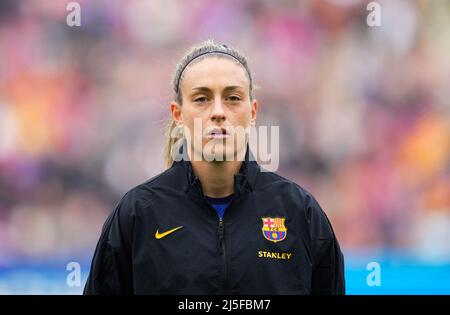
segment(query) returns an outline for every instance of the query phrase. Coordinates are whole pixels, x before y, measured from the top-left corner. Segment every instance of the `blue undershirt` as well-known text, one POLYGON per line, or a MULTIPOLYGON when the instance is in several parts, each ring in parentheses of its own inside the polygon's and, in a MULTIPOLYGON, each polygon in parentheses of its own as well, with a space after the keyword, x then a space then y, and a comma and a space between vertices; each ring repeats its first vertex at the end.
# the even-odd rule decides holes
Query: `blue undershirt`
POLYGON ((231 202, 233 195, 233 194, 226 197, 218 198, 216 198, 205 196, 209 203, 213 206, 217 213, 220 219, 222 219, 225 211, 231 202))

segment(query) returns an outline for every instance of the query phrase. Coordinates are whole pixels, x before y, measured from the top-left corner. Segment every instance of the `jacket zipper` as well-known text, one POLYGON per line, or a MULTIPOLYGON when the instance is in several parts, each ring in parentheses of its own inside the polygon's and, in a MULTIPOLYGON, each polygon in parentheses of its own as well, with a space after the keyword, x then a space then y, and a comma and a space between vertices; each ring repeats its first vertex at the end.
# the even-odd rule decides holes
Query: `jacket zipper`
POLYGON ((222 261, 224 278, 224 284, 225 292, 229 291, 228 290, 228 274, 227 270, 226 253, 224 238, 224 226, 223 221, 221 218, 219 221, 218 230, 219 250, 219 252, 222 257, 222 261))
MULTIPOLYGON (((218 241, 219 253, 222 257, 222 262, 224 278, 223 281, 225 294, 228 294, 228 273, 226 257, 225 241, 224 228, 223 218, 219 217, 218 232, 218 241)), ((215 213, 216 211, 209 203, 205 197, 201 189, 198 178, 197 176, 195 179, 197 187, 200 193, 203 197, 203 200, 215 213)), ((228 207, 229 208, 236 198, 236 190, 232 199, 228 207)), ((236 176, 233 181, 236 188, 236 176)))
MULTIPOLYGON (((226 257, 225 240, 225 235, 223 219, 219 217, 218 232, 218 245, 219 255, 222 256, 222 265, 223 281, 223 285, 225 294, 229 293, 228 292, 228 273, 226 257)), ((204 196, 204 201, 210 209, 216 212, 216 211, 209 203, 205 197, 204 196)), ((232 202, 235 199, 233 198, 232 202)))

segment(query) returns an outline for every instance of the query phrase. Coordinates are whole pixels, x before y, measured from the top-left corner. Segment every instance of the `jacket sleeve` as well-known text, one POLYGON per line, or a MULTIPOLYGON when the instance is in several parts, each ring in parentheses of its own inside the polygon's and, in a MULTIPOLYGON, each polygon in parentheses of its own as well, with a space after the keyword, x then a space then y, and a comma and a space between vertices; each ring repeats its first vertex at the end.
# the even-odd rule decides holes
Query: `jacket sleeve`
POLYGON ((85 286, 83 294, 88 295, 111 294, 133 294, 133 286, 132 267, 131 250, 133 237, 134 215, 133 199, 128 192, 121 200, 109 216, 103 226, 100 238, 97 244, 90 268, 90 272, 85 286))
POLYGON ((309 195, 307 205, 307 213, 310 227, 311 247, 313 265, 311 289, 312 294, 342 295, 345 294, 344 258, 330 222, 328 218, 314 197, 309 195))

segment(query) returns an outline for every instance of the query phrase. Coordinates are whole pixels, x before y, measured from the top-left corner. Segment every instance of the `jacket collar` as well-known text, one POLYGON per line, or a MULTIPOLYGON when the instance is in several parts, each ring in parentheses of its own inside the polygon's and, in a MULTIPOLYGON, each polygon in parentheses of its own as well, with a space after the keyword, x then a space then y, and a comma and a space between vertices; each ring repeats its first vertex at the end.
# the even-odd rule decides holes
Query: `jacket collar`
MULTIPOLYGON (((254 190, 257 176, 260 171, 260 167, 256 161, 253 154, 250 149, 248 143, 247 145, 246 152, 244 162, 243 160, 239 171, 234 176, 234 198, 236 198, 254 190)), ((180 167, 183 171, 185 178, 184 192, 189 196, 195 199, 199 198, 203 198, 203 193, 200 181, 193 171, 191 162, 184 158, 179 161, 175 161, 171 167, 180 167)), ((187 144, 185 140, 183 144, 180 148, 179 153, 183 156, 188 156, 183 154, 183 150, 187 144)))

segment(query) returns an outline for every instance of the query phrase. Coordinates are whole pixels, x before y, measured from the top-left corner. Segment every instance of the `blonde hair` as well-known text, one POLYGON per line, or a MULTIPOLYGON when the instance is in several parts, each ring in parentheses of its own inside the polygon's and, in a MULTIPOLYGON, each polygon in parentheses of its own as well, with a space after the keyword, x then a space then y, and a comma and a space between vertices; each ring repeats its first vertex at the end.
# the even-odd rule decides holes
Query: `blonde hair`
MULTIPOLYGON (((249 91, 250 99, 253 99, 253 85, 251 73, 247 61, 246 57, 241 54, 237 49, 223 45, 214 43, 212 40, 208 40, 192 47, 188 49, 177 65, 173 81, 174 100, 181 106, 182 104, 181 83, 184 77, 185 69, 189 66, 206 58, 211 57, 227 58, 235 61, 245 69, 249 80, 249 91)), ((183 138, 182 128, 177 126, 171 115, 169 115, 166 127, 166 132, 165 159, 165 163, 167 168, 171 167, 173 163, 173 152, 180 149, 180 145, 184 142, 179 140, 183 138)))

